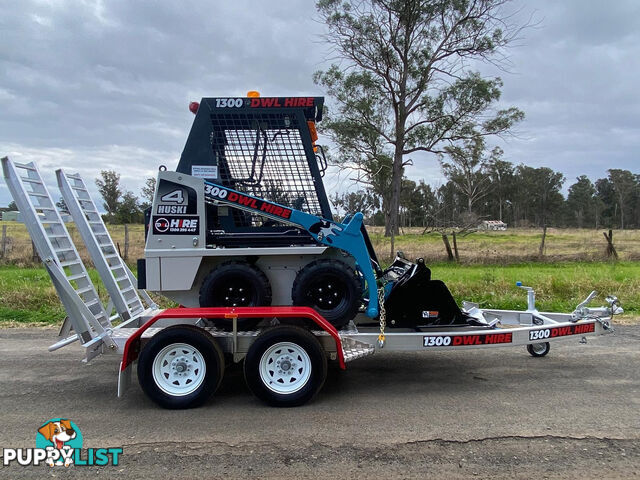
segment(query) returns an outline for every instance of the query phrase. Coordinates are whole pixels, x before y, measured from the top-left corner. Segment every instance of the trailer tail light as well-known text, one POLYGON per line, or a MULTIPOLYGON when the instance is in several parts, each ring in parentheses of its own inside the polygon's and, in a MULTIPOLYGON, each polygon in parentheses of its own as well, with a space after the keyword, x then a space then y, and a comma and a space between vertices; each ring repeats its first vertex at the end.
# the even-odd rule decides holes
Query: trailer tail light
POLYGON ((250 98, 258 98, 260 97, 260 93, 258 91, 254 91, 252 90, 247 92, 247 97, 250 98))
POLYGON ((194 101, 189 103, 189 110, 194 114, 196 114, 199 108, 199 103, 194 101))

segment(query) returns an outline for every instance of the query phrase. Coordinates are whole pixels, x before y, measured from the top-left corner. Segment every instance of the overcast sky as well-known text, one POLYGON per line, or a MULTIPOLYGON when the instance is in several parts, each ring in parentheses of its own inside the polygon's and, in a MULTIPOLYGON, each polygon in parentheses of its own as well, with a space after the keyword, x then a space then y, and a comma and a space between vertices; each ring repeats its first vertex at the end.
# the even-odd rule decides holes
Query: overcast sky
MULTIPOLYGON (((146 177, 154 175, 161 163, 174 170, 193 120, 187 104, 204 96, 244 96, 248 90, 257 89, 265 96, 323 94, 311 81, 312 73, 322 67, 326 51, 318 36, 324 28, 317 21, 313 1, 282 0, 266 2, 242 0, 226 1, 22 0, 0 3, 0 156, 7 155, 19 162, 37 160, 55 198, 59 197, 53 172, 58 167, 81 172, 94 190, 93 180, 102 169, 114 169, 121 173, 124 187, 138 195, 146 177)), ((519 45, 510 50, 510 73, 486 70, 504 79, 503 104, 517 106, 526 113, 526 120, 519 125, 517 137, 500 142, 507 161, 535 166, 547 166, 563 172, 568 179, 565 189, 583 172, 594 180, 605 175, 608 168, 624 168, 640 174, 637 156, 640 145, 640 105, 638 87, 640 72, 640 1, 542 1, 513 2, 514 11, 521 7, 523 21, 532 13, 541 24, 525 31, 519 45)), ((443 178, 435 156, 416 157, 407 175, 438 186, 443 178)), ((331 175, 327 180, 329 190, 353 188, 347 177, 331 175)), ((0 205, 5 205, 12 199, 4 183, 0 181, 0 205)))

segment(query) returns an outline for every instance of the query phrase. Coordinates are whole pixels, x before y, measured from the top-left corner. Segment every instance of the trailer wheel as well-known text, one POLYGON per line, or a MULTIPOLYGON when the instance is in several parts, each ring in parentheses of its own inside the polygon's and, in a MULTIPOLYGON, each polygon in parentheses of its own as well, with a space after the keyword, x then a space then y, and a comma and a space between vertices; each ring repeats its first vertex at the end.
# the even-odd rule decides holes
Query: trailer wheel
MULTIPOLYGON (((201 307, 270 306, 272 295, 271 287, 265 274, 257 267, 247 262, 235 261, 229 261, 219 265, 206 276, 200 288, 199 301, 201 307)), ((238 318, 238 328, 245 330, 253 328, 261 319, 244 319, 238 318)), ((232 329, 232 319, 220 318, 210 319, 218 326, 225 329, 232 329)))
POLYGON ((146 395, 162 407, 172 409, 192 408, 203 404, 217 389, 222 381, 224 370, 224 356, 215 339, 207 332, 195 327, 182 325, 167 328, 154 335, 145 346, 139 356, 137 369, 139 382, 146 395))
POLYGON ((311 307, 337 328, 345 326, 357 313, 361 303, 362 286, 354 271, 347 265, 339 260, 327 259, 321 259, 310 263, 300 270, 296 277, 292 289, 292 300, 294 305, 311 307))
POLYGON ((549 353, 550 349, 550 342, 539 343, 531 344, 527 345, 527 350, 530 355, 534 357, 543 357, 549 353))
POLYGON ((327 373, 327 360, 325 352, 317 338, 305 329, 293 326, 279 326, 267 330, 256 339, 249 349, 244 361, 245 380, 252 393, 267 404, 278 407, 292 407, 301 405, 311 400, 319 391, 324 383, 327 373))

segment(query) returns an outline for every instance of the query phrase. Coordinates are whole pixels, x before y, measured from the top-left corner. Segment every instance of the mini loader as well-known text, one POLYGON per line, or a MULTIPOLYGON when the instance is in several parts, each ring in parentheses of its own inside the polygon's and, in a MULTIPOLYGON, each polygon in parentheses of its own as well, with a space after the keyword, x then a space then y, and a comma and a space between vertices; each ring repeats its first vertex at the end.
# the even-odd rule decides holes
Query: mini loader
POLYGON ((517 284, 528 292, 528 305, 525 311, 484 309, 468 301, 460 308, 443 282, 433 279, 422 258, 411 263, 400 253, 386 270, 378 262, 359 211, 339 221, 333 219, 322 181, 327 165, 322 147, 317 144, 316 123, 322 120, 322 97, 261 97, 254 93, 244 98, 205 98, 189 107, 196 117, 176 171, 160 168, 153 205, 145 214, 145 258, 138 260, 137 280, 121 257, 81 176, 56 170, 57 184, 108 294, 107 304, 100 298, 36 165, 2 159, 4 177, 68 315, 51 352, 79 340, 85 349, 87 362, 105 352, 121 355, 117 395, 122 396, 130 384, 134 364, 141 389, 156 403, 167 408, 195 407, 207 401, 220 385, 227 364, 242 361, 247 385, 258 398, 273 406, 288 407, 304 404, 319 392, 327 375, 327 360, 336 361, 343 370, 350 361, 381 351, 464 350, 523 345, 534 358, 548 354, 551 340, 611 333, 613 315, 623 312, 615 297, 607 297, 608 307, 588 308, 595 291, 571 313, 538 312, 533 288, 517 284), (179 308, 159 309, 146 290, 158 292, 180 304, 179 308))

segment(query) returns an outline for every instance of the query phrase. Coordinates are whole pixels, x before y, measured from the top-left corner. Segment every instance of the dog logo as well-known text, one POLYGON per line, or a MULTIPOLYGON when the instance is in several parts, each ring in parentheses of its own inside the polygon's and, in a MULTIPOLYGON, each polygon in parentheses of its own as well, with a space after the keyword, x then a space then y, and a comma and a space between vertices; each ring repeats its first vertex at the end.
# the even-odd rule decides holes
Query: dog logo
POLYGON ((333 243, 332 239, 328 237, 336 235, 343 229, 337 225, 325 220, 323 220, 311 225, 308 229, 310 233, 317 235, 319 241, 320 240, 326 239, 326 242, 333 243))
POLYGON ((47 450, 47 464, 52 467, 55 465, 64 465, 66 468, 74 463, 73 456, 74 450, 82 447, 82 436, 78 428, 75 423, 67 419, 60 418, 49 420, 38 429, 38 433, 36 437, 36 448, 43 448, 47 450))

